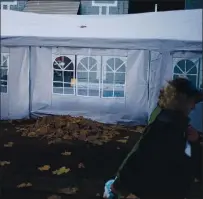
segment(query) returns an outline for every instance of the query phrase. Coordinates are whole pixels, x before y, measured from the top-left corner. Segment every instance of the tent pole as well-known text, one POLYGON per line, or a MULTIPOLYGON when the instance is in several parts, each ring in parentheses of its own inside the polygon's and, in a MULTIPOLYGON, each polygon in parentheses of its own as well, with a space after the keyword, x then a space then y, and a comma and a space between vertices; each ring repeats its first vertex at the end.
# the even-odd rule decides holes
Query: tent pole
POLYGON ((100 5, 99 10, 99 15, 102 15, 102 7, 100 5))
POLYGON ((150 107, 150 102, 151 104, 150 99, 150 86, 151 72, 151 51, 149 51, 148 57, 149 55, 148 60, 149 58, 148 63, 148 79, 147 77, 148 81, 148 89, 147 87, 148 91, 148 113, 147 116, 148 114, 147 123, 150 117, 149 115, 150 107))
POLYGON ((31 84, 31 46, 29 46, 29 118, 31 118, 32 104, 32 96, 31 98, 32 94, 31 91, 32 93, 31 84))
POLYGON ((158 4, 155 4, 155 12, 157 12, 158 8, 158 4))

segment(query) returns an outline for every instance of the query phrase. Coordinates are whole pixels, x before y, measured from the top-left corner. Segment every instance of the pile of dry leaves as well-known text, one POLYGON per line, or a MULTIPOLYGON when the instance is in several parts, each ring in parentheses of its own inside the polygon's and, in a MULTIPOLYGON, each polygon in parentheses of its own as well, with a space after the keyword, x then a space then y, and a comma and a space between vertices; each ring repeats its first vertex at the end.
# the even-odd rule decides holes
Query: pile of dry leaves
POLYGON ((60 116, 48 116, 46 117, 38 118, 35 123, 16 127, 18 132, 22 132, 22 136, 35 137, 39 137, 42 139, 47 139, 49 144, 59 142, 63 140, 81 140, 91 142, 91 143, 100 145, 111 140, 115 136, 120 134, 120 132, 124 132, 128 130, 127 128, 122 126, 116 125, 110 125, 104 124, 82 117, 60 116))

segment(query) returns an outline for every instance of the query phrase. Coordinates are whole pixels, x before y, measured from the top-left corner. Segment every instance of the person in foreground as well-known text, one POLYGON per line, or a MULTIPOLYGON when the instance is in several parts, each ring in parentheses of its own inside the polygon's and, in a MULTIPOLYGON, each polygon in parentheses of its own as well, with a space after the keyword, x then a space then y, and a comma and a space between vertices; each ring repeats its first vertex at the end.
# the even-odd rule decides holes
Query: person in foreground
POLYGON ((190 188, 190 185, 193 180, 192 164, 190 151, 187 150, 187 131, 189 123, 189 119, 188 116, 190 112, 195 106, 198 97, 199 100, 201 94, 197 89, 193 87, 190 81, 186 79, 180 78, 169 82, 167 86, 162 90, 158 104, 160 105, 161 109, 152 122, 147 126, 140 139, 135 145, 122 164, 119 169, 115 179, 107 182, 105 186, 104 198, 111 199, 116 199, 120 197, 120 193, 131 193, 142 199, 184 199, 187 195, 190 188))
MULTIPOLYGON (((202 181, 202 154, 201 143, 200 143, 203 139, 203 132, 197 131, 190 123, 186 132, 187 140, 186 146, 186 151, 188 151, 191 153, 191 157, 192 161, 193 169, 194 182, 201 183, 202 181)), ((158 102, 157 105, 151 114, 148 124, 151 124, 159 114, 161 112, 162 108, 160 104, 158 102)), ((197 97, 196 95, 195 103, 197 104, 202 101, 203 101, 203 92, 197 92, 197 97)), ((162 96, 163 90, 162 88, 160 91, 159 99, 162 96)))

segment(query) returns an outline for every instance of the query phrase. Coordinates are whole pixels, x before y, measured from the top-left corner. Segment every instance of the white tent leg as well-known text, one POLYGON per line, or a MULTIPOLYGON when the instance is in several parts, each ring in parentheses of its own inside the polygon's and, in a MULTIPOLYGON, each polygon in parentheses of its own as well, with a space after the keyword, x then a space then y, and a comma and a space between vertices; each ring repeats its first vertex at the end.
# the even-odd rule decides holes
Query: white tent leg
POLYGON ((155 12, 157 12, 158 8, 158 4, 155 4, 155 12))
POLYGON ((28 65, 29 69, 29 118, 31 118, 32 104, 32 96, 31 81, 31 46, 29 46, 29 67, 28 65))

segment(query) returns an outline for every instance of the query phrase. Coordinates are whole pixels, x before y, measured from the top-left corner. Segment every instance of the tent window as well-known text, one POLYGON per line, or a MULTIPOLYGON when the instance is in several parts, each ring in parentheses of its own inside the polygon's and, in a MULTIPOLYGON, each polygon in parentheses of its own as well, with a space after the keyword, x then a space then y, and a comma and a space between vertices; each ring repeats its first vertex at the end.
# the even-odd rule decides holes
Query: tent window
POLYGON ((77 56, 77 62, 76 77, 77 81, 76 88, 77 95, 82 96, 100 96, 100 67, 99 58, 101 57, 94 56, 90 56, 86 57, 82 56, 77 56))
POLYGON ((121 98, 125 97, 126 65, 127 57, 98 56, 92 56, 76 55, 78 56, 70 55, 59 55, 53 54, 53 93, 56 94, 69 95, 73 95, 90 97, 117 98, 115 97, 121 98))
POLYGON ((1 61, 0 76, 0 89, 1 93, 7 93, 8 89, 8 77, 9 61, 9 54, 7 53, 1 53, 1 61))
POLYGON ((194 85, 198 87, 199 85, 199 80, 200 76, 199 78, 200 64, 200 59, 181 59, 178 60, 174 59, 174 64, 173 79, 180 77, 184 77, 189 79, 194 85))
POLYGON ((62 94, 67 94, 74 95, 75 93, 75 86, 73 83, 73 82, 75 78, 75 68, 74 64, 75 62, 75 58, 74 56, 70 56, 63 55, 59 56, 54 56, 53 61, 53 93, 62 94))
POLYGON ((125 85, 126 79, 125 81, 126 73, 126 57, 103 57, 102 64, 103 62, 103 66, 102 85, 102 97, 125 97, 125 85))

